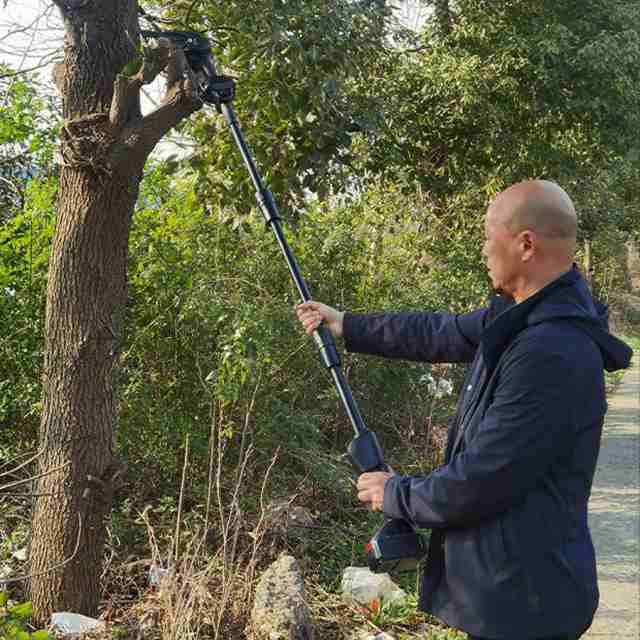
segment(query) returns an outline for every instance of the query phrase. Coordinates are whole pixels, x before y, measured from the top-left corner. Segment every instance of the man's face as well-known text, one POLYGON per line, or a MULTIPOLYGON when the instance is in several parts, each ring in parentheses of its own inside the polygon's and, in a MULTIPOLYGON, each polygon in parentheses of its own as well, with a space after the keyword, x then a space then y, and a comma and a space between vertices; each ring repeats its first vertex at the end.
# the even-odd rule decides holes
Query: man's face
POLYGON ((496 292, 513 296, 518 278, 521 274, 522 264, 517 234, 513 234, 500 220, 500 215, 490 206, 485 217, 485 239, 482 254, 485 258, 489 277, 496 292))

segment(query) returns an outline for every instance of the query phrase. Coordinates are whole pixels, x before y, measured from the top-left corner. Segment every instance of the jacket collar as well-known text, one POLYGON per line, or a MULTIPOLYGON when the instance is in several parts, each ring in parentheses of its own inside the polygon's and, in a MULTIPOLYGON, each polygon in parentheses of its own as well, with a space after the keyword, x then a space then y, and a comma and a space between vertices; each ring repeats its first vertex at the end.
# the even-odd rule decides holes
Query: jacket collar
POLYGON ((484 331, 481 340, 482 355, 486 367, 489 373, 495 368, 502 353, 510 342, 518 333, 531 324, 533 319, 539 322, 557 317, 567 317, 573 315, 572 310, 577 317, 588 316, 588 312, 579 307, 568 309, 561 296, 555 296, 561 289, 575 286, 582 278, 575 265, 572 269, 547 285, 518 305, 512 299, 504 298, 497 304, 507 309, 502 311, 484 331), (557 298, 559 305, 550 304, 557 298), (539 309, 544 304, 546 309, 539 309))

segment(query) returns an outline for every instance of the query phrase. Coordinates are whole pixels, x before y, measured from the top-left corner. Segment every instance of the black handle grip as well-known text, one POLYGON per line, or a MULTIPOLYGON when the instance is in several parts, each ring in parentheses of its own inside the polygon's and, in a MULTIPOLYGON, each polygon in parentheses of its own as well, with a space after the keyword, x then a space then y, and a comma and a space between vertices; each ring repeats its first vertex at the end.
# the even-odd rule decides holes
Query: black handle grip
POLYGON ((366 428, 350 442, 347 451, 347 458, 358 474, 374 471, 388 471, 389 469, 384 461, 382 451, 374 432, 366 428))

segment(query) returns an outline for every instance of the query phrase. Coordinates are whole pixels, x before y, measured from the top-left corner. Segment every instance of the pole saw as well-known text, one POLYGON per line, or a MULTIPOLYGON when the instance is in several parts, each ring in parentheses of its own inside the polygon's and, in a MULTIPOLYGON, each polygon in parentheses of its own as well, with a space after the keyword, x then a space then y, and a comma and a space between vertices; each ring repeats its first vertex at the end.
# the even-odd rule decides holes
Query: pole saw
MULTIPOLYGON (((266 223, 272 230, 278 243, 302 302, 311 301, 311 295, 283 233, 278 210, 273 195, 264 185, 243 135, 232 105, 235 94, 235 83, 232 77, 218 74, 208 38, 196 32, 163 30, 142 31, 142 38, 166 38, 182 49, 190 69, 199 96, 203 102, 214 105, 220 114, 225 118, 254 186, 257 203, 266 223)), ((326 326, 321 325, 312 334, 325 366, 329 371, 340 398, 354 430, 355 434, 348 447, 346 457, 358 474, 376 471, 389 471, 375 433, 366 427, 357 404, 342 370, 340 358, 332 335, 326 326)), ((372 571, 402 571, 412 569, 424 558, 426 551, 424 539, 408 521, 397 519, 386 519, 383 525, 365 546, 368 564, 372 571)))

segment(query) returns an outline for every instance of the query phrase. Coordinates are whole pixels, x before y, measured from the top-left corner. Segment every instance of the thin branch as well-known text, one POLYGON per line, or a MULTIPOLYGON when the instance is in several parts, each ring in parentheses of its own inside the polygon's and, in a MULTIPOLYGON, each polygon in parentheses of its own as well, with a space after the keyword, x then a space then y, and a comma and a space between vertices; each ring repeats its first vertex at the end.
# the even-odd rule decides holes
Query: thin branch
POLYGON ((72 463, 68 462, 59 467, 37 475, 28 478, 4 485, 0 485, 0 491, 4 491, 13 487, 22 485, 37 479, 50 475, 67 467, 72 463))
MULTIPOLYGON (((37 31, 37 28, 31 30, 30 38, 27 47, 24 48, 22 57, 20 62, 17 68, 21 69, 27 60, 28 52, 33 46, 36 37, 37 31)), ((36 19, 36 25, 39 23, 41 16, 36 19)))
POLYGON ((189 434, 187 434, 185 444, 184 462, 182 474, 176 522, 175 538, 174 543, 175 544, 173 558, 175 563, 177 564, 179 556, 179 552, 180 532, 182 511, 188 465, 189 455, 189 443, 190 441, 189 434))
POLYGON ((144 88, 141 88, 141 92, 152 105, 156 108, 157 108, 161 105, 160 104, 156 99, 149 91, 144 88))
MULTIPOLYGON (((44 449, 35 454, 30 458, 16 467, 8 471, 0 473, 0 477, 13 474, 26 466, 30 464, 44 453, 44 449)), ((14 463, 21 458, 31 455, 31 453, 27 453, 16 457, 2 464, 2 467, 5 467, 9 465, 14 463)))
POLYGON ((202 0, 193 0, 187 11, 183 24, 187 27, 188 27, 191 15, 192 12, 195 7, 202 0))
POLYGON ((0 498, 7 497, 25 497, 29 498, 38 497, 54 497, 64 495, 63 492, 43 493, 10 493, 0 492, 0 498))
POLYGON ((42 63, 42 61, 38 64, 32 67, 27 68, 12 72, 4 73, 0 74, 0 79, 11 78, 15 77, 38 70, 44 68, 50 64, 52 60, 48 60, 42 63))
POLYGON ((0 578, 0 584, 4 586, 10 584, 27 580, 56 571, 69 563, 74 559, 79 551, 83 525, 82 514, 78 511, 78 533, 75 548, 71 556, 70 557, 55 565, 42 571, 9 579, 0 578))
MULTIPOLYGON (((242 459, 244 454, 246 443, 256 399, 261 382, 262 375, 262 371, 259 371, 258 378, 251 399, 249 406, 245 414, 240 446, 238 457, 242 459)), ((236 481, 240 481, 238 477, 236 481)))
MULTIPOLYGON (((205 514, 205 535, 209 528, 209 521, 213 482, 214 452, 215 435, 216 413, 217 405, 215 399, 212 402, 212 414, 210 426, 209 445, 209 467, 208 472, 207 495, 205 514)), ((199 372, 200 370, 199 363, 196 361, 199 372)), ((200 374, 201 380, 203 376, 200 374)))
POLYGON ((44 12, 40 14, 29 24, 25 26, 22 26, 6 33, 0 37, 0 42, 1 42, 15 35, 27 32, 28 31, 38 24, 39 20, 49 11, 45 10, 44 12))

